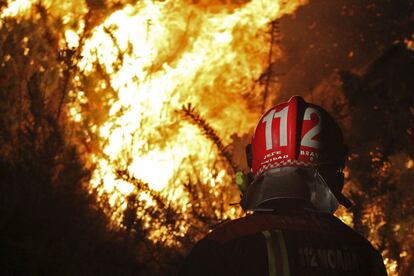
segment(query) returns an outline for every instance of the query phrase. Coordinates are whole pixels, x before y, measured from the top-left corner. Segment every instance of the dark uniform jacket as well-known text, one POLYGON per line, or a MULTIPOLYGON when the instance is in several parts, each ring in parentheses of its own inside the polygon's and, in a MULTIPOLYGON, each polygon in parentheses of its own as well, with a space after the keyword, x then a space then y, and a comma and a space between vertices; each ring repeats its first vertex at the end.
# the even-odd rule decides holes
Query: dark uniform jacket
POLYGON ((313 275, 387 275, 381 256, 371 245, 368 241, 350 228, 337 218, 331 215, 309 211, 290 211, 282 214, 270 213, 257 213, 222 224, 204 238, 194 247, 183 266, 179 275, 267 275, 271 276, 300 275, 308 276, 313 275))

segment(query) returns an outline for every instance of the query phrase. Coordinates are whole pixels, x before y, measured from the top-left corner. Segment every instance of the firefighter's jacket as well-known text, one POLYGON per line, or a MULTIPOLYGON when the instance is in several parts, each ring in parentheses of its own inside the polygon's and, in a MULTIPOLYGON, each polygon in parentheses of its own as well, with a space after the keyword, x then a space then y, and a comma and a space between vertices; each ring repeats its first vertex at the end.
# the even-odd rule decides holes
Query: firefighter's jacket
POLYGON ((222 224, 195 245, 178 275, 252 275, 256 276, 265 275, 273 276, 298 275, 302 276, 321 275, 387 275, 381 255, 371 245, 367 240, 347 226, 337 218, 331 215, 309 211, 293 211, 276 214, 272 213, 257 213, 222 224))

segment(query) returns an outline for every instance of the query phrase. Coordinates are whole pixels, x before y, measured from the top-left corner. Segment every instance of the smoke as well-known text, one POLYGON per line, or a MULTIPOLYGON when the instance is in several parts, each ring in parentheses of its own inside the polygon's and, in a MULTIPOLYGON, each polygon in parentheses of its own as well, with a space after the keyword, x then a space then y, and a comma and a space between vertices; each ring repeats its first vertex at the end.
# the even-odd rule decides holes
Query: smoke
POLYGON ((322 81, 338 70, 361 72, 365 66, 373 61, 394 44, 402 41, 414 33, 414 2, 402 0, 395 1, 339 0, 334 1, 312 0, 308 5, 302 6, 293 16, 286 16, 279 21, 282 35, 281 44, 286 54, 285 60, 279 61, 273 65, 272 71, 278 73, 281 86, 279 100, 284 100, 295 94, 305 95, 312 90, 322 81))

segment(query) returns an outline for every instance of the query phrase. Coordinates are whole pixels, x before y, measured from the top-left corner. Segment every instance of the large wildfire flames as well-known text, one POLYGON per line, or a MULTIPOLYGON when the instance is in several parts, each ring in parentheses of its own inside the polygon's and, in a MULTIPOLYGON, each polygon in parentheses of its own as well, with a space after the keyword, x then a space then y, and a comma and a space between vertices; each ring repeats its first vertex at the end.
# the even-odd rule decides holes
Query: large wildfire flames
MULTIPOLYGON (((78 71, 86 76, 97 70, 105 71, 110 78, 98 81, 98 88, 104 90, 109 87, 115 92, 110 95, 101 94, 98 98, 91 99, 82 91, 70 91, 69 96, 73 98, 67 112, 70 118, 84 127, 84 134, 87 143, 94 144, 94 149, 86 154, 86 161, 94 168, 90 186, 107 199, 111 208, 111 215, 115 221, 121 220, 121 211, 126 208, 126 197, 136 189, 134 185, 116 175, 117 170, 124 169, 133 177, 147 183, 152 190, 158 191, 184 212, 191 204, 183 190, 182 183, 191 179, 195 169, 202 185, 210 185, 215 194, 220 194, 213 187, 226 186, 225 202, 231 203, 238 201, 229 166, 217 159, 219 153, 213 142, 204 136, 198 126, 185 121, 178 112, 184 105, 192 104, 217 132, 225 144, 231 144, 233 134, 243 135, 250 132, 262 110, 263 88, 257 81, 267 67, 270 42, 269 28, 271 22, 293 11, 306 1, 260 1, 235 1, 229 4, 222 1, 141 1, 113 12, 100 24, 93 28, 87 38, 82 36, 87 22, 79 22, 71 28, 69 23, 86 10, 82 2, 66 4, 65 11, 68 25, 63 41, 70 47, 82 47, 78 71), (95 123, 90 113, 104 105, 110 106, 106 119, 95 123), (93 135, 98 141, 90 141, 93 135)), ((11 16, 30 12, 31 1, 15 1, 3 12, 3 16, 11 16)), ((223 219, 237 217, 241 212, 236 207, 225 206, 223 219)), ((153 239, 165 239, 167 229, 154 233, 153 239)), ((151 198, 143 191, 139 198, 151 205, 151 198)), ((273 59, 281 58, 281 50, 277 48, 273 50, 273 59)), ((183 235, 187 231, 184 223, 179 229, 183 235)), ((56 8, 51 0, 49 4, 52 13, 56 8)), ((80 82, 80 76, 74 76, 74 82, 80 82)))
MULTIPOLYGON (((176 1, 143 1, 134 6, 128 6, 112 14, 102 24, 95 28, 93 34, 85 43, 80 68, 86 72, 94 70, 93 64, 98 63, 110 74, 109 84, 116 92, 116 96, 107 100, 111 103, 108 120, 99 125, 91 126, 99 137, 99 145, 103 155, 91 154, 90 161, 97 164, 91 184, 101 192, 110 194, 109 204, 115 208, 125 208, 125 197, 134 190, 134 186, 123 180, 118 180, 114 173, 117 167, 124 166, 133 177, 148 183, 150 188, 159 191, 185 211, 190 203, 180 185, 196 167, 204 184, 212 186, 232 183, 230 173, 222 166, 211 167, 218 154, 212 143, 195 126, 185 122, 177 112, 182 106, 191 103, 205 116, 227 145, 230 141, 229 137, 235 133, 242 134, 248 132, 260 112, 259 105, 251 105, 246 99, 254 99, 262 91, 253 85, 265 68, 268 53, 269 37, 266 31, 271 21, 293 10, 299 3, 282 4, 277 1, 252 1, 230 11, 218 4, 212 7, 176 1), (123 56, 122 64, 117 64, 119 54, 123 56)), ((79 121, 85 118, 78 106, 89 100, 78 97, 70 111, 72 118, 79 121)), ((226 207, 225 216, 234 217, 237 213, 235 207, 226 207)), ((228 194, 228 200, 237 201, 228 194)), ((180 229, 185 233, 186 227, 180 229)))
MULTIPOLYGON (((109 204, 115 209, 126 207, 125 198, 135 189, 133 185, 115 175, 117 168, 123 167, 134 177, 148 183, 151 189, 159 191, 184 211, 191 204, 180 186, 196 167, 203 184, 213 187, 217 185, 232 185, 232 175, 224 165, 212 166, 218 154, 213 144, 202 134, 197 126, 184 121, 177 111, 189 103, 193 104, 224 140, 224 144, 230 144, 230 135, 248 133, 260 113, 260 104, 252 104, 247 101, 260 97, 262 89, 254 83, 265 69, 269 47, 269 22, 295 9, 300 3, 283 4, 276 1, 253 1, 228 10, 228 6, 215 3, 211 6, 174 1, 142 1, 133 6, 129 5, 111 15, 101 24, 95 28, 85 43, 79 68, 86 73, 96 70, 95 64, 99 64, 110 76, 109 80, 102 81, 102 86, 109 85, 117 92, 112 98, 101 99, 111 104, 108 119, 98 125, 90 125, 90 131, 99 137, 98 153, 92 152, 88 158, 96 166, 91 183, 92 187, 109 196, 109 204)), ((83 121, 89 116, 82 113, 82 107, 90 100, 77 91, 73 104, 69 110, 70 116, 76 121, 83 121)), ((67 30, 66 38, 70 44, 77 46, 77 30, 67 30)), ((235 207, 226 207, 225 216, 234 218, 238 213, 235 207)), ((238 199, 227 194, 229 203, 238 199)), ((143 193, 141 199, 152 201, 143 193)), ((181 229, 183 235, 186 230, 185 224, 181 229)), ((167 235, 161 231, 157 235, 167 235)), ((229 192, 235 188, 228 187, 229 192)))
MULTIPOLYGON (((78 50, 79 61, 74 72, 67 113, 82 138, 84 160, 92 171, 89 189, 97 194, 104 206, 109 206, 108 212, 116 226, 122 219, 122 212, 127 206, 128 195, 135 193, 146 206, 156 206, 148 191, 140 191, 137 185, 119 175, 119 171, 125 172, 131 177, 148 184, 149 188, 167 199, 171 205, 183 214, 183 221, 179 222, 174 234, 184 236, 188 229, 187 212, 192 204, 183 184, 190 182, 209 186, 216 199, 229 203, 221 207, 221 219, 235 218, 241 215, 240 209, 229 204, 238 201, 238 195, 234 181, 234 164, 242 166, 243 160, 225 160, 215 142, 208 138, 197 124, 183 118, 183 108, 201 114, 222 139, 223 145, 232 145, 241 140, 244 135, 248 136, 261 113, 264 87, 259 80, 269 64, 270 31, 271 23, 284 15, 292 13, 301 5, 306 4, 306 0, 285 1, 281 0, 224 1, 215 0, 207 1, 172 0, 162 1, 146 0, 131 4, 122 3, 122 8, 117 8, 117 3, 108 3, 112 12, 101 16, 91 15, 95 24, 77 20, 88 12, 87 4, 82 1, 62 2, 50 0, 44 2, 50 13, 62 15, 66 31, 59 42, 64 47, 78 50), (102 79, 94 80, 95 94, 83 91, 84 81, 98 72, 102 79)), ((1 17, 23 16, 29 13, 36 1, 19 1, 11 1, 3 11, 1 17)), ((168 239, 171 229, 159 224, 158 230, 151 233, 150 239, 172 245, 175 241, 168 239)), ((283 59, 283 52, 279 47, 272 45, 272 59, 283 59)), ((349 225, 353 219, 343 208, 338 213, 349 225)), ((389 271, 395 270, 396 262, 386 258, 389 271)), ((152 217, 144 217, 145 226, 150 226, 152 217)), ((219 203, 213 202, 211 208, 218 208, 219 203)), ((146 215, 138 213, 138 217, 146 215)))

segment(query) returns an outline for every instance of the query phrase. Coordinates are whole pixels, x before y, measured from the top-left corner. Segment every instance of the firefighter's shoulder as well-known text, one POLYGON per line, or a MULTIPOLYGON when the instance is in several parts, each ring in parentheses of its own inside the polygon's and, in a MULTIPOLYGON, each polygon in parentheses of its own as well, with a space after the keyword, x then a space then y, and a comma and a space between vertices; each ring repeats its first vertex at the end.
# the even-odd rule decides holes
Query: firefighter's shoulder
POLYGON ((205 237, 206 239, 213 240, 219 243, 223 243, 246 236, 257 234, 267 230, 278 229, 287 231, 291 230, 302 231, 328 231, 328 227, 324 227, 324 225, 318 222, 318 220, 314 219, 312 214, 293 212, 284 214, 280 214, 272 212, 259 212, 253 214, 247 215, 243 217, 220 224, 211 232, 205 237))

